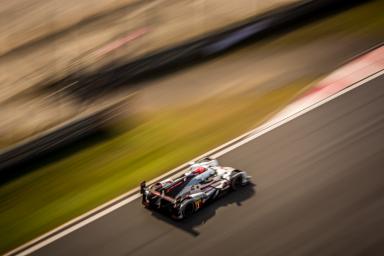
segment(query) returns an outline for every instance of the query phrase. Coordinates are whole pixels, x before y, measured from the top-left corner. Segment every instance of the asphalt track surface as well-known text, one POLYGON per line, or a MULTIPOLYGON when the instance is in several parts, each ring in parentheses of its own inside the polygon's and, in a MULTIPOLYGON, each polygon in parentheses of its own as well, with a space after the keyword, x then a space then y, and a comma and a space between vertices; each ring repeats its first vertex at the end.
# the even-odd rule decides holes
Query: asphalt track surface
POLYGON ((37 251, 33 255, 302 255, 384 255, 384 76, 382 75, 361 86, 282 126, 222 156, 219 160, 225 165, 238 167, 249 172, 255 184, 229 195, 203 209, 188 220, 176 222, 160 214, 151 212, 141 207, 138 199, 37 251))

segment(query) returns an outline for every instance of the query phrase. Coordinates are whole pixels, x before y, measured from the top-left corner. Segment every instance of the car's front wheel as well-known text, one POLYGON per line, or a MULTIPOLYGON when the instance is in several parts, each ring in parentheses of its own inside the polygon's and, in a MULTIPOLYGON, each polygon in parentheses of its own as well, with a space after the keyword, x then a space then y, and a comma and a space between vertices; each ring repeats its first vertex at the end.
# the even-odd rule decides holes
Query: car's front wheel
POLYGON ((239 175, 235 177, 231 180, 231 188, 232 190, 236 190, 242 186, 242 177, 243 176, 239 175))

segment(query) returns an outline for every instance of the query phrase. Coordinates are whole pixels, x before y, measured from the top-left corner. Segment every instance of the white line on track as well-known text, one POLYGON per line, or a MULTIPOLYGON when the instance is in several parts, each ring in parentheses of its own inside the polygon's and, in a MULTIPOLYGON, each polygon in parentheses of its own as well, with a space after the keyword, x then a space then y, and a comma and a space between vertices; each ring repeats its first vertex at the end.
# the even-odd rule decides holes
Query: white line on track
MULTIPOLYGON (((5 256, 14 255, 27 255, 39 249, 96 220, 139 198, 140 196, 138 189, 134 189, 92 210, 45 234, 5 254, 5 256), (62 229, 62 231, 57 232, 62 229)), ((382 70, 342 90, 331 96, 293 114, 287 117, 283 117, 281 120, 277 120, 273 123, 268 123, 246 133, 192 160, 192 161, 207 156, 217 158, 253 140, 265 134, 318 107, 319 107, 336 98, 384 74, 384 70, 382 70)), ((180 174, 187 165, 184 164, 148 182, 150 184, 162 179, 170 175, 175 176, 180 174)))

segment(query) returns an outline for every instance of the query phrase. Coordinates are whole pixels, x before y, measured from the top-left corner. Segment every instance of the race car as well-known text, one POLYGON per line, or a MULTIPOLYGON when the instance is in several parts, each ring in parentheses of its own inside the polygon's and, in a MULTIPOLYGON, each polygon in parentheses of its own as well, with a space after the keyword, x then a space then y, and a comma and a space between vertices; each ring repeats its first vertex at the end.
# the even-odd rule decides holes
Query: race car
POLYGON ((250 181, 250 177, 246 172, 230 167, 221 167, 216 159, 204 158, 203 159, 190 163, 186 173, 174 179, 166 179, 147 187, 144 180, 140 185, 140 192, 142 195, 142 204, 147 208, 154 210, 161 210, 170 214, 173 219, 183 219, 189 217, 195 212, 211 201, 215 200, 229 191, 233 191, 243 186, 247 185, 250 181))

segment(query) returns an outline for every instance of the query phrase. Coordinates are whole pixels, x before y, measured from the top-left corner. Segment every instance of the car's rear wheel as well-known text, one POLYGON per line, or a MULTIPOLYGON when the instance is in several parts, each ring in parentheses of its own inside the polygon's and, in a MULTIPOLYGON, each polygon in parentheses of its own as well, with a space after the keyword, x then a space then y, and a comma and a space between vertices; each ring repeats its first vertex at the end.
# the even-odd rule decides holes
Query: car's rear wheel
POLYGON ((194 210, 194 206, 192 202, 189 203, 184 207, 183 212, 183 218, 187 218, 193 215, 195 208, 194 210))

